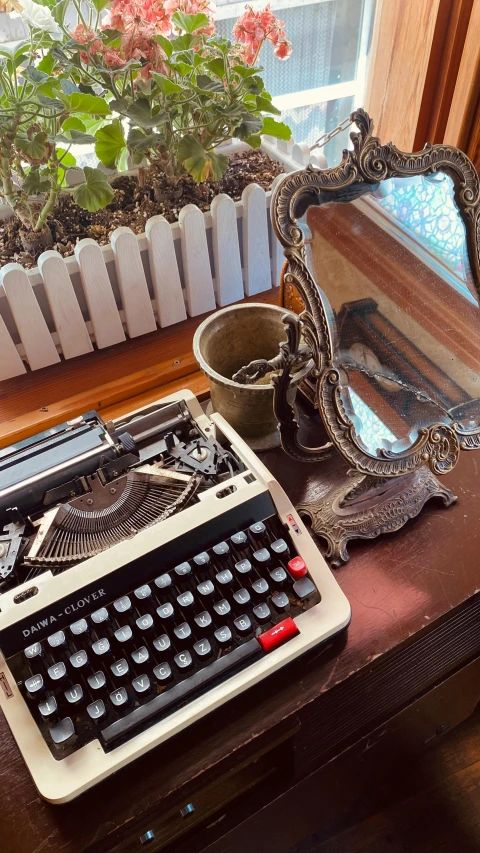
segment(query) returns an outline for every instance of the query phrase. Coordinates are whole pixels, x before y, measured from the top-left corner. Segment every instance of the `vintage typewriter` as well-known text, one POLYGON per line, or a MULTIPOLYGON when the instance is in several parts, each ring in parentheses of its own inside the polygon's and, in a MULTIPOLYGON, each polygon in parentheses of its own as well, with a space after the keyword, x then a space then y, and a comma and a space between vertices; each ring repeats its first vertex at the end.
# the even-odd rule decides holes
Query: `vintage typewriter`
POLYGON ((50 802, 66 802, 348 625, 350 606, 287 496, 265 467, 220 415, 206 416, 192 393, 185 391, 108 424, 92 412, 0 451, 0 704, 39 792, 50 802))

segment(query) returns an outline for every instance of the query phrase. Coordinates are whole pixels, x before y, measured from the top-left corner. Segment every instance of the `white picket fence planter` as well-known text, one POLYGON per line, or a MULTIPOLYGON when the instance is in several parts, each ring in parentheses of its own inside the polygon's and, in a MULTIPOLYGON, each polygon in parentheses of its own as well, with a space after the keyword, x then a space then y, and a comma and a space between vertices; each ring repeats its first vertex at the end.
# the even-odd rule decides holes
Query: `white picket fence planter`
MULTIPOLYGON (((137 236, 128 228, 118 228, 112 236, 110 245, 101 247, 89 237, 78 242, 74 256, 64 260, 56 251, 47 251, 40 257, 38 268, 26 271, 20 264, 7 264, 0 271, 0 381, 92 351, 95 347, 101 349, 178 322, 264 291, 278 284, 284 254, 272 231, 268 213, 272 194, 253 183, 245 189, 241 201, 235 203, 226 194, 215 197, 209 213, 203 213, 194 205, 187 205, 180 211, 179 223, 169 224, 162 215, 147 220, 145 233, 137 236)), ((308 147, 266 138, 262 147, 273 158, 283 163, 287 172, 312 164, 321 168, 327 166, 323 156, 311 157, 308 147)), ((246 148, 243 143, 232 143, 222 149, 230 155, 246 148)))

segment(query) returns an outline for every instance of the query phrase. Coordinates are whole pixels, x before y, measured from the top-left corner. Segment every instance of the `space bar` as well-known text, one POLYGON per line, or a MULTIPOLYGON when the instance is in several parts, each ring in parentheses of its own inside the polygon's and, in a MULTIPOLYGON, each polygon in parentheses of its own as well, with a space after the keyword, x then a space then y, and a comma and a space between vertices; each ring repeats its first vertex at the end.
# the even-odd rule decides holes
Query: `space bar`
POLYGON ((204 692, 211 682, 219 679, 246 662, 252 662, 252 658, 263 656, 261 647, 257 639, 252 639, 198 672, 194 675, 157 696, 147 703, 137 708, 128 715, 111 724, 99 733, 102 740, 107 745, 125 735, 152 718, 174 710, 176 706, 185 704, 196 694, 204 692))

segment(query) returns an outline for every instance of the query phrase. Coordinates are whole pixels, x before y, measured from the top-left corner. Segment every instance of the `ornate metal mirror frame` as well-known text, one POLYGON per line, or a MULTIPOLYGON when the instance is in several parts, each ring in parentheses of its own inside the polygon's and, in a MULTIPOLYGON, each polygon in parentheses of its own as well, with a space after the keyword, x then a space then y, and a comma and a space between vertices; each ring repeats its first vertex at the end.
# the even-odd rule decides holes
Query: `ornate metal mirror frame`
POLYGON ((437 494, 447 506, 456 498, 433 475, 449 473, 457 463, 460 451, 480 448, 480 426, 470 429, 458 423, 435 423, 421 428, 411 447, 397 453, 382 448, 376 455, 370 455, 358 440, 354 425, 345 408, 341 393, 342 372, 335 360, 333 333, 325 303, 306 262, 304 235, 297 221, 311 204, 319 204, 319 197, 334 191, 338 200, 348 200, 349 187, 362 181, 372 185, 393 177, 433 174, 441 169, 453 179, 455 201, 465 225, 469 259, 475 286, 480 298, 480 186, 474 166, 460 150, 446 145, 428 145, 419 153, 403 153, 390 143, 383 145, 372 135, 373 122, 362 109, 350 116, 360 131, 351 134, 353 150, 345 152, 340 166, 323 171, 310 167, 287 176, 279 185, 272 200, 271 215, 274 230, 283 247, 287 262, 284 278, 285 286, 296 288, 306 309, 297 318, 285 317, 288 338, 280 358, 283 369, 273 380, 275 385, 274 402, 284 449, 294 458, 304 461, 322 461, 331 448, 331 443, 312 449, 300 444, 294 408, 287 400, 291 366, 298 361, 300 341, 310 349, 315 363, 312 379, 315 389, 315 400, 331 441, 358 474, 317 504, 303 505, 299 509, 310 515, 315 531, 327 539, 334 564, 347 560, 346 542, 353 537, 369 538, 400 527, 408 518, 418 514, 427 499, 437 494))

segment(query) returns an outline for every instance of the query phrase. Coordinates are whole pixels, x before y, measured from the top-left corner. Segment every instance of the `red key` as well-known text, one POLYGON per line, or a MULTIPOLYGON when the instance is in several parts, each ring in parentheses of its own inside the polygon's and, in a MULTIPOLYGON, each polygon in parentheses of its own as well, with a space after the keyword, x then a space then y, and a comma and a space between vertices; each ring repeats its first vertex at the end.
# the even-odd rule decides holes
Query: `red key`
POLYGON ((299 630, 296 624, 292 618, 288 617, 277 625, 258 636, 258 640, 265 652, 269 652, 281 644, 299 633, 299 630))
POLYGON ((297 556, 292 559, 288 562, 288 569, 291 575, 294 579, 298 579, 304 576, 307 572, 307 568, 304 562, 301 557, 297 556))

